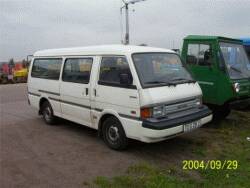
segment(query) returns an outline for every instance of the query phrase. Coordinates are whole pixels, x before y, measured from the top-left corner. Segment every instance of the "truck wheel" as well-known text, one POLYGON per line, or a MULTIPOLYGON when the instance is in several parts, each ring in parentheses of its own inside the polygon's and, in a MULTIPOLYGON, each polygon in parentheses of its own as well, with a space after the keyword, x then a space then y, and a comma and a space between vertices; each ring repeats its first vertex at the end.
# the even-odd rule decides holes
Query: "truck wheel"
POLYGON ((231 109, 228 107, 224 107, 221 111, 221 117, 222 115, 225 119, 231 112, 231 109))
POLYGON ((55 124, 56 120, 56 117, 54 115, 53 110, 49 102, 47 101, 45 101, 42 105, 41 112, 43 116, 43 118, 46 124, 51 125, 55 124))
POLYGON ((104 121, 102 128, 102 132, 104 141, 111 149, 118 150, 122 150, 126 148, 128 144, 128 139, 122 126, 118 119, 114 117, 111 117, 104 121))
POLYGON ((230 105, 226 105, 226 104, 222 106, 217 106, 212 109, 214 117, 214 120, 220 120, 224 119, 230 114, 231 110, 229 106, 230 105))

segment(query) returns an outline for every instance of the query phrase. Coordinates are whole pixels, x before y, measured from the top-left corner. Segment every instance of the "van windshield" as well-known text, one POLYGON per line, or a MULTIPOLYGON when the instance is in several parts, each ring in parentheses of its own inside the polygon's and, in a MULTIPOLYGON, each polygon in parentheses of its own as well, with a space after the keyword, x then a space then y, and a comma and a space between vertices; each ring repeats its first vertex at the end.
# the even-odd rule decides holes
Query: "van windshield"
POLYGON ((235 79, 247 78, 250 77, 250 63, 243 45, 230 43, 221 42, 220 45, 222 56, 228 70, 230 77, 230 78, 235 79))
POLYGON ((185 83, 190 83, 195 82, 192 78, 189 73, 183 65, 178 55, 173 53, 137 53, 132 55, 133 61, 135 66, 141 83, 143 87, 154 87, 168 85, 175 85, 185 83))

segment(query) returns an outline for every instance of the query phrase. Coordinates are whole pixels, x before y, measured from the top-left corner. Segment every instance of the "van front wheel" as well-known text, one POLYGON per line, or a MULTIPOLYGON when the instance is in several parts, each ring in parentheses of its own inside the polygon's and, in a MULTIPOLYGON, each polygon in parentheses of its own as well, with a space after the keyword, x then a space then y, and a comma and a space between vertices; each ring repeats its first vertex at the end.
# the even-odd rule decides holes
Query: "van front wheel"
POLYGON ((122 126, 118 119, 114 118, 115 117, 111 117, 104 121, 102 128, 103 137, 104 141, 111 149, 118 150, 122 150, 126 148, 128 144, 128 139, 122 126))
POLYGON ((56 120, 56 117, 54 115, 53 110, 49 102, 47 101, 46 101, 42 104, 42 108, 41 110, 43 118, 46 123, 46 124, 51 125, 55 124, 56 120))

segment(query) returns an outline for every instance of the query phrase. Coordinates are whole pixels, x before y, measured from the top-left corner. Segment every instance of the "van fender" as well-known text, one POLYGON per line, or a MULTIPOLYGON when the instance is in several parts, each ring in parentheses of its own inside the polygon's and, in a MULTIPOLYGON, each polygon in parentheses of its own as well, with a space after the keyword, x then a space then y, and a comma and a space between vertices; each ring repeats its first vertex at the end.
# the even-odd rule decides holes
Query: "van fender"
POLYGON ((127 135, 126 130, 124 128, 123 122, 119 114, 115 111, 111 109, 104 109, 100 114, 98 120, 97 119, 98 131, 98 135, 101 136, 102 132, 101 133, 102 128, 101 128, 103 120, 104 122, 105 117, 112 116, 116 117, 120 122, 124 130, 126 135, 127 135))

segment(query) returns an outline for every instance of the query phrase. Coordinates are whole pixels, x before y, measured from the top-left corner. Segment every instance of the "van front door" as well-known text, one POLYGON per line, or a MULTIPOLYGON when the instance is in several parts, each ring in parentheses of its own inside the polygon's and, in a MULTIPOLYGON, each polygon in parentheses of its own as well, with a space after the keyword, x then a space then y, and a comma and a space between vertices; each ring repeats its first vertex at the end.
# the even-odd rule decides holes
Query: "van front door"
POLYGON ((217 91, 217 87, 218 71, 216 68, 216 58, 214 54, 213 56, 212 44, 206 43, 202 43, 204 44, 188 44, 188 49, 186 58, 186 62, 189 69, 194 78, 199 84, 201 88, 202 89, 204 102, 211 103, 216 103, 217 91))
POLYGON ((90 104, 90 97, 89 93, 90 87, 90 78, 93 58, 91 57, 79 58, 67 58, 65 61, 62 75, 61 88, 60 86, 61 96, 61 105, 63 117, 70 120, 87 126, 91 126, 90 109, 91 109, 90 104))
POLYGON ((94 88, 94 93, 93 99, 94 103, 93 112, 94 116, 98 116, 98 114, 104 110, 109 110, 109 113, 114 113, 121 117, 132 118, 138 117, 140 113, 139 108, 140 110, 139 99, 139 95, 135 85, 133 85, 133 80, 129 65, 125 56, 105 56, 101 58, 101 63, 99 66, 99 76, 97 83, 94 88), (123 79, 126 78, 127 84, 121 83, 125 80, 123 79))

